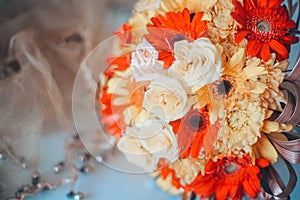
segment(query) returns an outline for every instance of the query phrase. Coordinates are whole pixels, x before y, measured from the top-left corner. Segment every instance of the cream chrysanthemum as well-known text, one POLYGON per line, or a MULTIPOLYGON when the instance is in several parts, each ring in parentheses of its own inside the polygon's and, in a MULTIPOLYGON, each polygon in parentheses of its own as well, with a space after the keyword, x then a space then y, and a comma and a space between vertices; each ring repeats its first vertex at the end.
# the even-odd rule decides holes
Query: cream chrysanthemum
POLYGON ((182 191, 181 189, 177 189, 174 185, 173 187, 172 181, 172 177, 170 176, 168 176, 165 180, 163 177, 159 176, 156 181, 156 183, 161 190, 163 191, 167 191, 169 194, 174 195, 179 195, 183 192, 182 191))
POLYGON ((178 160, 173 163, 169 166, 169 168, 174 170, 176 175, 180 180, 180 184, 184 186, 187 185, 191 184, 198 175, 200 173, 204 174, 204 171, 205 165, 207 161, 204 159, 194 159, 188 158, 186 159, 178 160))
POLYGON ((236 155, 241 155, 252 152, 252 145, 256 143, 258 139, 261 135, 261 129, 262 129, 266 111, 261 107, 260 102, 251 101, 247 96, 243 95, 239 95, 235 100, 231 102, 226 111, 223 122, 222 126, 219 131, 218 136, 217 148, 219 152, 223 155, 231 155, 232 153, 236 155))
POLYGON ((275 62, 276 58, 276 54, 272 54, 270 60, 266 62, 262 62, 261 65, 262 65, 266 68, 267 73, 258 77, 258 82, 267 85, 267 86, 262 94, 260 94, 260 98, 262 99, 263 105, 265 108, 273 110, 281 111, 282 109, 281 103, 285 103, 286 101, 284 96, 282 92, 280 91, 279 86, 283 81, 285 74, 285 72, 289 64, 287 60, 286 60, 279 62, 275 62))
POLYGON ((209 12, 208 15, 210 14, 211 18, 211 20, 209 24, 208 25, 208 32, 214 40, 215 42, 220 43, 226 38, 229 37, 233 38, 233 36, 236 32, 236 27, 237 25, 235 21, 232 17, 230 13, 233 11, 234 7, 231 0, 219 0, 213 7, 209 12))

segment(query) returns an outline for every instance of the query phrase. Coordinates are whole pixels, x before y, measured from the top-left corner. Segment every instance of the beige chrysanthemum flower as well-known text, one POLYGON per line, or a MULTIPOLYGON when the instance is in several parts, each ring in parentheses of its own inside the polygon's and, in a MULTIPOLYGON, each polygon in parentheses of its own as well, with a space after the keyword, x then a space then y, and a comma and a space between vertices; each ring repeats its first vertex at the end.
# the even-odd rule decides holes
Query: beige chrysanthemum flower
POLYGON ((210 13, 211 19, 211 20, 208 25, 208 32, 210 36, 211 34, 211 38, 214 38, 215 42, 220 43, 226 38, 229 37, 233 38, 233 36, 236 32, 236 27, 237 25, 235 21, 231 16, 231 12, 233 11, 234 7, 231 1, 232 0, 219 0, 213 7, 208 14, 209 15, 210 13))
POLYGON ((263 126, 263 122, 265 118, 265 109, 261 108, 260 102, 251 101, 246 95, 238 95, 230 104, 227 108, 223 121, 223 123, 219 131, 218 136, 218 140, 217 145, 218 151, 225 155, 231 155, 232 153, 238 155, 252 152, 252 145, 256 143, 258 139, 261 135, 261 130, 263 126))
POLYGON ((174 195, 180 195, 182 193, 182 189, 178 189, 174 186, 173 186, 172 182, 172 178, 170 174, 165 180, 164 178, 160 176, 156 179, 156 183, 161 190, 163 191, 167 191, 169 194, 174 195))
POLYGON ((289 64, 287 60, 286 60, 279 62, 275 62, 276 58, 276 54, 272 54, 270 60, 260 64, 265 67, 267 73, 259 76, 258 78, 258 82, 267 86, 264 91, 260 96, 263 102, 263 106, 268 109, 280 111, 282 110, 281 103, 285 103, 287 101, 286 100, 283 94, 280 90, 279 87, 280 83, 282 83, 285 75, 285 72, 289 64))
POLYGON ((183 185, 183 186, 191 184, 198 175, 200 173, 204 174, 204 171, 205 165, 207 161, 206 159, 192 159, 188 158, 186 159, 178 160, 173 163, 169 166, 169 168, 174 170, 176 175, 180 180, 181 185, 183 185))

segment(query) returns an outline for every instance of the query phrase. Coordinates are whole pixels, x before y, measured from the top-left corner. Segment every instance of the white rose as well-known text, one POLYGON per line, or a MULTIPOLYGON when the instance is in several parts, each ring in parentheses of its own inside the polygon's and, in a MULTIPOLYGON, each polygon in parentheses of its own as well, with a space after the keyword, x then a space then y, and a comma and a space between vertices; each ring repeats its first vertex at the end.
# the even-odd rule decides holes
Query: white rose
POLYGON ((141 12, 147 10, 155 9, 159 8, 159 7, 161 0, 139 0, 134 6, 134 10, 138 12, 141 12))
POLYGON ((205 38, 200 38, 190 44, 185 39, 174 43, 174 47, 175 61, 169 69, 168 72, 169 75, 180 80, 184 87, 201 87, 213 82, 217 80, 220 76, 221 69, 222 65, 220 55, 215 45, 213 45, 209 39, 205 38))
POLYGON ((144 94, 143 107, 149 112, 155 115, 161 119, 167 122, 176 120, 183 117, 189 110, 191 106, 187 102, 187 95, 185 91, 178 80, 164 75, 160 75, 154 80, 150 83, 149 88, 144 94))
POLYGON ((142 81, 152 80, 156 78, 159 74, 159 72, 163 70, 163 62, 158 60, 158 51, 148 42, 144 39, 143 39, 141 43, 137 45, 136 49, 132 54, 131 64, 131 68, 133 72, 134 77, 137 82, 142 81))
POLYGON ((125 134, 119 141, 117 145, 118 149, 123 152, 127 159, 131 162, 135 164, 145 170, 152 171, 157 169, 157 165, 160 158, 164 158, 172 162, 178 159, 178 151, 177 139, 172 130, 172 126, 163 124, 160 120, 149 120, 147 126, 139 127, 136 126, 132 127, 127 127, 125 134))

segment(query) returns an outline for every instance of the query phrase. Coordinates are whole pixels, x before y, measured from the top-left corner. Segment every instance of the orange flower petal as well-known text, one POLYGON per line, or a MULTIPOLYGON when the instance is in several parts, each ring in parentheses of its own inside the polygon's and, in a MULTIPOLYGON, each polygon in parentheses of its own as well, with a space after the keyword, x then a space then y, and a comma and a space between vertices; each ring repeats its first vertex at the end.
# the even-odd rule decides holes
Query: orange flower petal
POLYGON ((247 53, 252 57, 256 57, 258 53, 261 49, 261 45, 262 46, 260 42, 257 40, 249 40, 248 42, 247 49, 247 53))
POLYGON ((217 140, 218 132, 219 128, 215 125, 217 124, 212 124, 214 125, 210 125, 208 129, 207 133, 205 137, 203 145, 204 145, 204 150, 206 155, 207 155, 213 150, 215 143, 217 140))
POLYGON ((192 144, 190 152, 192 158, 197 158, 199 156, 200 150, 203 144, 203 135, 200 133, 198 133, 195 138, 192 144))
POLYGON ((240 43, 246 36, 247 35, 252 32, 249 31, 247 30, 242 30, 238 32, 235 36, 235 41, 238 43, 240 43))
POLYGON ((269 1, 270 0, 257 0, 258 5, 261 7, 266 7, 269 1))
POLYGON ((268 61, 269 60, 271 55, 270 53, 270 49, 268 44, 267 43, 263 43, 260 50, 260 55, 261 57, 264 61, 268 61))
POLYGON ((229 192, 230 186, 227 186, 225 185, 219 189, 216 193, 216 200, 222 200, 226 199, 226 196, 227 198, 229 192))
POLYGON ((269 43, 269 46, 276 52, 284 58, 288 58, 288 52, 286 48, 283 44, 278 41, 273 39, 273 41, 272 39, 269 43))
POLYGON ((245 25, 245 21, 238 13, 234 12, 230 14, 232 15, 231 16, 243 27, 247 26, 245 25))
POLYGON ((252 185, 249 181, 245 181, 241 184, 243 184, 243 187, 245 191, 248 195, 249 197, 254 198, 256 197, 259 191, 259 190, 252 185))
POLYGON ((293 44, 298 42, 299 40, 300 39, 294 36, 284 36, 283 39, 286 44, 293 44))
POLYGON ((264 159, 256 159, 256 163, 260 168, 264 168, 270 165, 270 162, 268 160, 264 159))
POLYGON ((272 0, 268 1, 268 8, 278 8, 283 2, 283 0, 272 0))
POLYGON ((244 19, 245 17, 245 13, 243 8, 241 4, 238 0, 233 0, 232 3, 234 5, 235 9, 235 13, 239 15, 244 19))

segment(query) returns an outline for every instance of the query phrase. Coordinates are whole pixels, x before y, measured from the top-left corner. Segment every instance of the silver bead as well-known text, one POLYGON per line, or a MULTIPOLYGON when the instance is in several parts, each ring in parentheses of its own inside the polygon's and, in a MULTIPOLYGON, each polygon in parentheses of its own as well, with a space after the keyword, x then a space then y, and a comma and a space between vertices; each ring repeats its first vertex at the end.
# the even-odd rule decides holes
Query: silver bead
POLYGON ((58 163, 52 167, 52 171, 55 173, 58 173, 62 171, 65 165, 64 162, 60 162, 58 163))
POLYGON ((84 198, 84 194, 81 192, 75 193, 75 192, 71 190, 67 195, 68 200, 69 199, 78 200, 83 200, 84 198))
POLYGON ((78 156, 78 160, 81 162, 85 162, 89 161, 90 157, 91 157, 90 154, 86 153, 83 153, 78 156))
POLYGON ((21 159, 20 157, 20 161, 19 159, 21 167, 25 169, 29 166, 27 164, 24 157, 22 157, 21 159))
POLYGON ((22 164, 21 162, 21 167, 25 169, 28 167, 27 163, 23 162, 22 164))
POLYGON ((100 156, 98 156, 95 158, 98 163, 102 163, 103 162, 103 158, 100 156))
POLYGON ((75 194, 73 198, 75 200, 83 200, 84 198, 84 194, 81 192, 79 192, 75 194))
POLYGON ((74 191, 71 190, 66 196, 68 197, 66 198, 73 199, 75 195, 74 191))
POLYGON ((40 181, 40 173, 39 172, 35 172, 32 176, 32 177, 31 181, 33 186, 37 186, 40 181))
POLYGON ((7 155, 5 150, 1 149, 0 152, 0 160, 5 160, 5 159, 7 155))
POLYGON ((93 167, 89 165, 85 165, 83 166, 78 170, 81 172, 85 174, 88 174, 93 171, 93 167))

